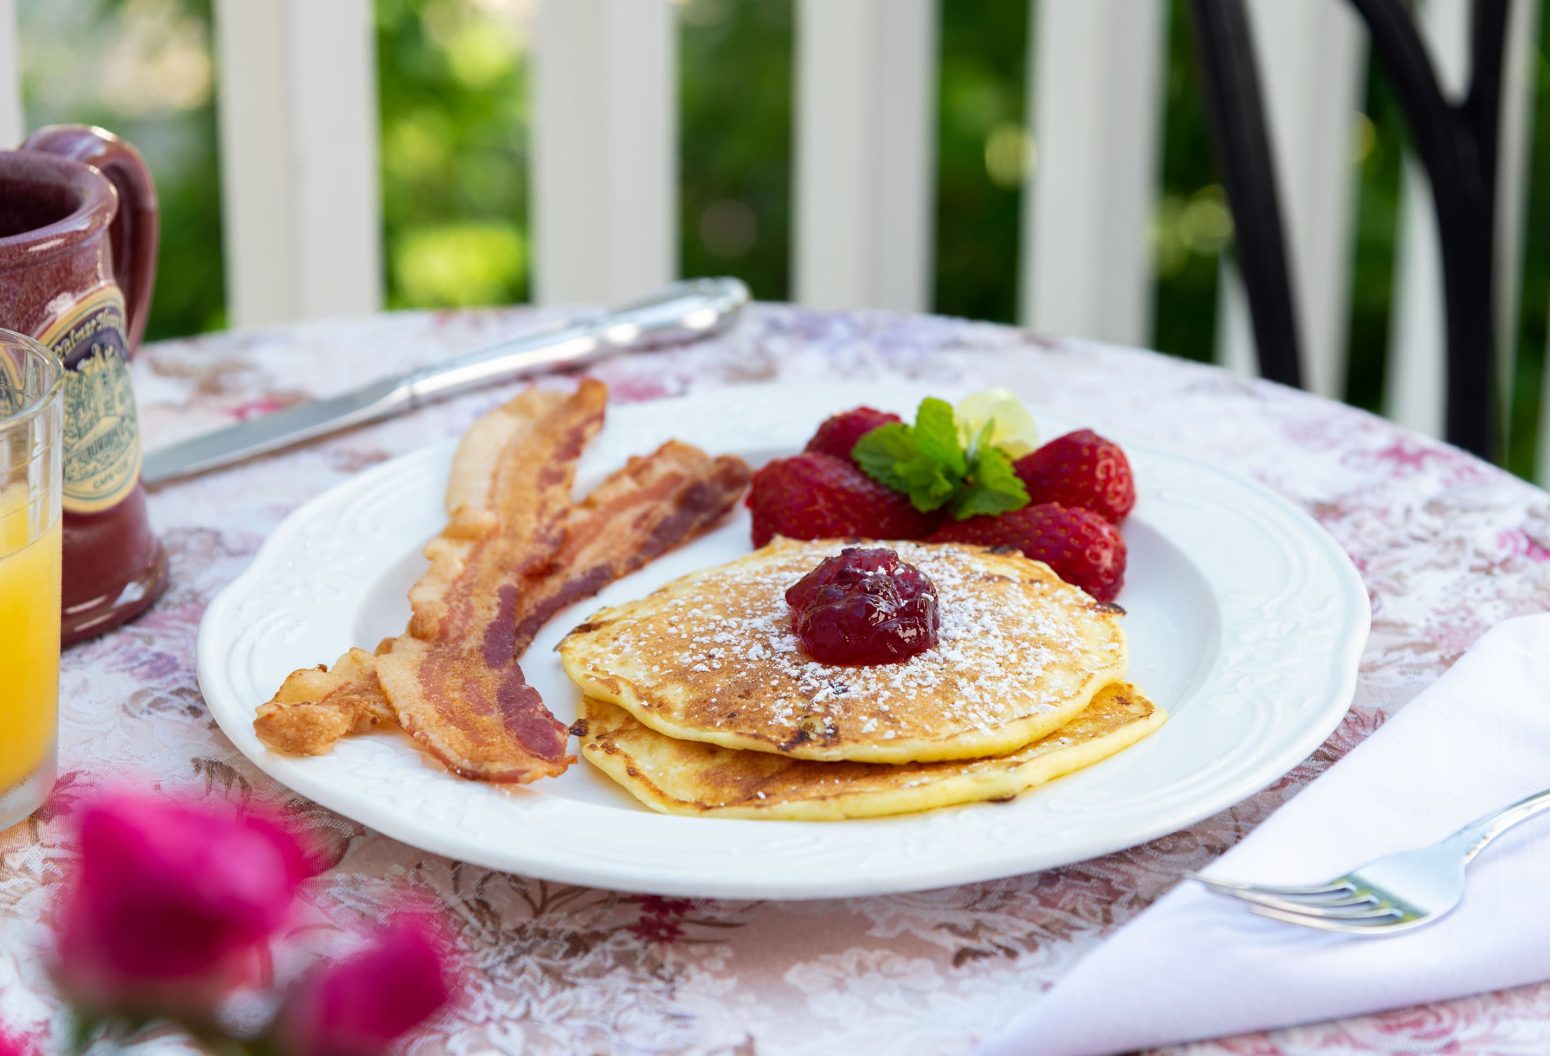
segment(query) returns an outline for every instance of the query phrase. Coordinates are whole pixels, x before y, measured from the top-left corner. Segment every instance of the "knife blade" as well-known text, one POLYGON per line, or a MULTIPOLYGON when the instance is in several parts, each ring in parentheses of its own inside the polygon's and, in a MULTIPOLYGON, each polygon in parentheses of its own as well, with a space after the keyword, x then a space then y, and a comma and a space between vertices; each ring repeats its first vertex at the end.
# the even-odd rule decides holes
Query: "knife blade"
POLYGON ((423 403, 480 387, 554 370, 588 364, 619 352, 693 340, 724 330, 749 300, 749 290, 740 280, 726 277, 677 281, 640 300, 604 311, 532 330, 487 347, 395 377, 375 381, 344 394, 291 407, 161 448, 144 456, 141 479, 151 485, 213 469, 406 411, 423 403))

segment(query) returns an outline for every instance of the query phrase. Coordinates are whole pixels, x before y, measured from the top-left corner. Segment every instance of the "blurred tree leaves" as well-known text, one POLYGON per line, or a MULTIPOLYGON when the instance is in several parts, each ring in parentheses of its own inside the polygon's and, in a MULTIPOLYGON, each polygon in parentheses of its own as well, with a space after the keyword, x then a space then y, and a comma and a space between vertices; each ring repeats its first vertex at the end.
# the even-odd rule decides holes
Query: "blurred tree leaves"
POLYGON ((376 0, 379 103, 387 302, 390 307, 469 306, 523 301, 528 293, 527 23, 525 5, 494 0, 376 0))
POLYGON ((789 296, 790 225, 793 75, 792 0, 685 0, 680 7, 680 184, 681 270, 686 276, 733 274, 745 280, 757 299, 782 300, 789 296))
POLYGON ((1357 140, 1353 145, 1353 162, 1360 167, 1354 223, 1354 258, 1351 274, 1350 324, 1348 328, 1346 390, 1351 403, 1373 410, 1382 404, 1389 337, 1390 301, 1394 275, 1395 234, 1399 216, 1403 161, 1407 137, 1400 103, 1375 63, 1369 63, 1364 111, 1357 123, 1357 140))
POLYGON ((148 340, 221 328, 225 323, 224 280, 210 32, 210 0, 20 0, 18 15, 24 46, 21 52, 24 96, 30 127, 59 123, 99 124, 120 134, 140 148, 156 180, 161 214, 160 248, 155 298, 147 331, 148 340))
POLYGON ((1544 405, 1544 388, 1550 321, 1550 58, 1550 11, 1541 10, 1538 46, 1535 53, 1533 113, 1534 117, 1529 154, 1528 194, 1525 208, 1517 326, 1513 336, 1516 367, 1510 402, 1510 427, 1506 466, 1515 473, 1532 479, 1538 467, 1537 440, 1541 423, 1550 411, 1544 405))
POLYGON ((1152 237, 1156 283, 1153 347, 1195 360, 1210 361, 1215 359, 1217 290, 1221 254, 1227 242, 1220 228, 1223 200, 1204 107, 1201 76, 1194 52, 1195 43, 1186 0, 1172 0, 1169 13, 1168 48, 1165 69, 1165 122, 1162 151, 1160 196, 1154 215, 1152 237))
POLYGON ((1035 162, 1034 147, 1024 130, 1029 6, 1026 0, 983 0, 974 7, 974 17, 962 17, 962 7, 949 7, 941 23, 940 79, 937 110, 937 132, 935 309, 945 314, 1010 322, 1016 315, 1021 185, 1028 166, 1035 162))

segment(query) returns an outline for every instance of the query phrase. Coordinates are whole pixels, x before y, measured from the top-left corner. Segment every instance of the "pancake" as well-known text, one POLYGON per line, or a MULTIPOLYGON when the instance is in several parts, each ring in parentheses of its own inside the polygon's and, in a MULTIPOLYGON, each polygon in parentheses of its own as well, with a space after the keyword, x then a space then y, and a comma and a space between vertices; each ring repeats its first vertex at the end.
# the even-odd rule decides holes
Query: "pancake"
POLYGON ((1065 583, 1041 561, 965 544, 886 543, 932 578, 939 596, 939 645, 900 664, 849 667, 819 664, 800 653, 783 591, 847 543, 779 540, 739 560, 678 579, 643 599, 600 611, 566 637, 558 647, 564 669, 586 696, 618 705, 649 727, 670 737, 812 760, 898 763, 1004 755, 1055 730, 1081 711, 1100 688, 1125 676, 1128 658, 1118 610, 1065 583))
POLYGON ((652 731, 615 705, 591 699, 582 702, 582 722, 577 724, 583 757, 652 809, 671 814, 786 820, 835 820, 912 812, 977 801, 1005 799, 1099 761, 1144 738, 1164 723, 1167 714, 1126 683, 1106 686, 1076 718, 1053 733, 1006 756, 896 765, 796 760, 767 753, 735 751, 700 742, 678 741, 652 731))

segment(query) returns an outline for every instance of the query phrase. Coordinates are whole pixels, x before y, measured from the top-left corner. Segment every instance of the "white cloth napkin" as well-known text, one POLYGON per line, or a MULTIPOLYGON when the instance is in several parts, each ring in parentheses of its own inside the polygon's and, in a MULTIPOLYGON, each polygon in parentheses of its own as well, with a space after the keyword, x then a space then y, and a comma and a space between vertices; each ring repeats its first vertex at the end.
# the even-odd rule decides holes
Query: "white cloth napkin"
MULTIPOLYGON (((1486 848, 1469 868, 1466 900, 1451 915, 1428 927, 1384 938, 1347 937, 1271 922, 1187 879, 1098 948, 983 1048, 985 1056, 1092 1056, 1346 1017, 1506 988, 1550 978, 1550 814, 1523 823, 1486 848)), ((1389 852, 1434 842, 1471 820, 1550 785, 1550 614, 1511 619, 1488 632, 1442 677, 1203 873, 1224 879, 1284 883, 1319 882, 1389 852)))

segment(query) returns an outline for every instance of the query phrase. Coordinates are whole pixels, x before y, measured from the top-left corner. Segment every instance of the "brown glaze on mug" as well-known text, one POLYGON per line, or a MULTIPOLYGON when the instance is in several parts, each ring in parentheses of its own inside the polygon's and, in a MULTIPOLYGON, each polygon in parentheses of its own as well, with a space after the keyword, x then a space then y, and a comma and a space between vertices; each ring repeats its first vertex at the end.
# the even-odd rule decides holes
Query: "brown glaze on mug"
POLYGON ((158 213, 153 183, 142 159, 131 146, 104 130, 79 126, 53 126, 39 130, 16 151, 0 152, 0 327, 34 336, 59 354, 67 369, 65 437, 63 639, 66 645, 113 628, 150 606, 164 582, 166 557, 149 524, 139 475, 140 453, 137 417, 126 366, 143 333, 154 279, 158 213))

